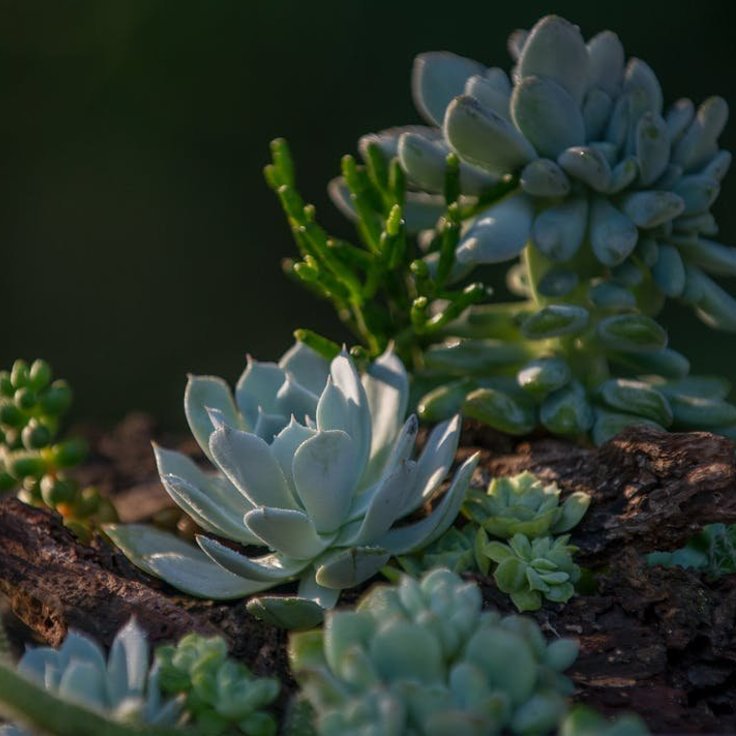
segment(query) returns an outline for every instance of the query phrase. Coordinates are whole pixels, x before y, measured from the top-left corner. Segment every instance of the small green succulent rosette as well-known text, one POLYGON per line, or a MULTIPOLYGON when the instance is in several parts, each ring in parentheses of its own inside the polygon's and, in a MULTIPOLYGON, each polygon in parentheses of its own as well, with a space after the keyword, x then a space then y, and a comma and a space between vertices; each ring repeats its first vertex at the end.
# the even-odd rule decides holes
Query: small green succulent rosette
POLYGON ((253 595, 285 583, 297 582, 297 595, 252 597, 247 606, 250 613, 285 627, 307 627, 321 620, 324 609, 334 606, 342 589, 352 587, 374 576, 393 555, 408 554, 434 542, 452 525, 465 496, 478 456, 464 461, 439 500, 458 442, 461 422, 457 416, 434 427, 418 459, 411 459, 418 426, 415 416, 404 421, 408 400, 408 378, 402 363, 390 350, 373 362, 362 377, 346 352, 329 363, 300 342, 276 365, 251 361, 233 396, 223 380, 191 377, 185 398, 186 413, 193 433, 218 472, 207 474, 181 454, 155 448, 162 483, 172 498, 206 533, 197 536, 198 549, 165 532, 141 525, 109 525, 105 531, 136 565, 189 594, 212 599, 232 599, 253 595), (435 500, 433 511, 418 520, 402 521, 435 500), (242 546, 266 547, 263 554, 255 557, 243 553, 242 546))
POLYGON ((545 484, 535 474, 525 471, 514 476, 494 478, 490 483, 486 494, 474 489, 469 493, 463 511, 492 536, 507 540, 517 534, 522 534, 530 538, 542 537, 551 534, 558 534, 569 531, 582 519, 590 503, 590 496, 582 492, 571 493, 560 505, 560 490, 555 483, 545 484))
MULTIPOLYGON (((54 713, 37 714, 37 706, 25 691, 29 684, 41 690, 39 702, 47 703, 46 694, 53 696, 53 703, 64 703, 64 717, 70 721, 64 725, 72 732, 75 723, 89 733, 90 717, 100 716, 109 721, 136 726, 144 724, 157 727, 176 726, 183 718, 183 704, 181 698, 164 698, 159 684, 160 672, 158 666, 150 664, 150 650, 143 631, 133 618, 115 637, 108 658, 102 648, 85 635, 71 631, 58 651, 48 647, 29 648, 16 666, 20 681, 0 671, 4 685, 0 690, 0 701, 13 710, 20 710, 24 721, 46 729, 54 713)), ((4 736, 28 736, 32 732, 19 725, 11 725, 3 732, 4 736)))
POLYGON ((247 736, 274 736, 277 732, 277 723, 273 715, 265 711, 276 700, 280 687, 279 682, 272 678, 256 678, 245 665, 229 658, 225 641, 220 637, 206 637, 196 634, 188 634, 176 644, 158 648, 155 655, 160 674, 160 689, 166 693, 185 696, 185 706, 189 719, 200 732, 209 736, 224 736, 234 733, 241 733, 247 736))
MULTIPOLYGON (((662 90, 652 70, 641 59, 627 59, 617 35, 605 30, 586 43, 578 28, 561 18, 548 15, 527 31, 514 32, 508 44, 516 64, 510 73, 444 51, 421 54, 415 61, 412 84, 416 105, 429 125, 394 128, 364 137, 359 144, 365 158, 377 146, 387 158, 398 158, 407 178, 407 202, 423 203, 423 218, 407 218, 407 225, 419 230, 428 268, 440 256, 448 218, 445 197, 453 157, 459 158, 457 213, 463 221, 454 253, 451 282, 463 279, 478 265, 514 261, 507 278, 509 289, 523 301, 472 305, 444 330, 447 342, 427 347, 416 387, 424 386, 418 414, 433 422, 458 411, 507 433, 523 435, 540 425, 554 434, 573 437, 590 435, 598 445, 634 423, 674 429, 704 429, 734 435, 736 408, 727 401, 728 387, 712 392, 710 377, 689 377, 689 360, 669 347, 667 334, 654 318, 668 297, 686 302, 709 326, 736 331, 736 301, 711 277, 736 274, 736 250, 712 240, 718 229, 710 210, 732 157, 717 144, 729 113, 724 99, 711 97, 698 108, 684 98, 665 109, 662 90)), ((339 184, 332 185, 333 197, 347 214, 352 210, 339 184)))
POLYGON ((649 731, 642 719, 638 715, 628 713, 618 716, 613 722, 608 720, 587 706, 575 706, 568 714, 560 727, 559 736, 647 736, 649 731))
POLYGON ((578 645, 574 640, 558 639, 548 644, 535 621, 519 616, 503 617, 494 611, 481 611, 482 599, 478 587, 445 569, 434 569, 419 581, 404 576, 397 586, 377 586, 362 599, 356 611, 330 611, 323 630, 291 634, 289 649, 291 665, 302 692, 314 708, 316 732, 321 736, 365 733, 400 736, 410 733, 420 736, 481 735, 492 733, 545 734, 555 729, 567 712, 566 698, 573 686, 562 673, 577 657, 578 645))
POLYGON ((507 543, 489 540, 481 529, 482 540, 479 544, 481 555, 479 562, 482 572, 487 573, 490 566, 489 560, 497 563, 493 575, 498 588, 509 595, 519 611, 533 611, 541 608, 543 599, 558 603, 566 603, 575 593, 575 584, 580 578, 580 569, 574 562, 572 556, 578 549, 569 543, 569 534, 555 538, 545 537, 531 539, 520 533, 515 534, 507 543))

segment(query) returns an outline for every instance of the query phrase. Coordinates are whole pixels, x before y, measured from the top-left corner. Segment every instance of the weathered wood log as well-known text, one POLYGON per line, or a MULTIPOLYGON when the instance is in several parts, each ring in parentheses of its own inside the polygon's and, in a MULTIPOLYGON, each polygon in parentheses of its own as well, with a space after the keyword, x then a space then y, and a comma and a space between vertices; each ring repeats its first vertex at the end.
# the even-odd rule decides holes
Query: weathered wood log
MULTIPOLYGON (((560 485, 565 493, 583 489, 593 496, 591 508, 572 538, 580 548, 579 561, 594 570, 596 594, 577 595, 566 606, 546 605, 536 618, 548 630, 581 639, 581 654, 572 671, 579 698, 605 711, 637 710, 658 733, 726 733, 736 731, 736 575, 712 583, 691 571, 647 566, 643 552, 680 547, 692 533, 711 521, 736 522, 736 468, 733 445, 728 440, 704 433, 672 435, 643 428, 632 429, 597 450, 548 439, 525 441, 514 447, 511 440, 468 426, 461 455, 480 447, 483 457, 478 483, 486 483, 491 475, 510 474, 526 468, 560 485)), ((225 605, 194 601, 143 575, 102 542, 88 548, 77 543, 53 514, 7 499, 0 501, 0 587, 17 615, 43 639, 58 645, 70 626, 86 631, 106 644, 131 613, 136 613, 154 641, 175 638, 187 630, 219 631, 228 638, 234 654, 243 658, 255 671, 283 677, 287 693, 292 685, 286 669, 284 635, 248 617, 241 602, 225 605)), ((510 612, 509 599, 497 591, 491 578, 476 576, 488 604, 510 612)), ((352 591, 345 598, 353 601, 357 594, 352 591)))

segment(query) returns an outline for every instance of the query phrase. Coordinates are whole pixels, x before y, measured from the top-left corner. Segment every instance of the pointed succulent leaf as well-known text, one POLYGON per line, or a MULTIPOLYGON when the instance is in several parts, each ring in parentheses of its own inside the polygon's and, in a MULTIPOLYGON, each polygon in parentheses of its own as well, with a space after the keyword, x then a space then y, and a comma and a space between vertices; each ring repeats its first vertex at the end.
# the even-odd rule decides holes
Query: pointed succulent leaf
POLYGON ((215 428, 208 413, 208 409, 216 409, 220 411, 225 421, 233 427, 240 427, 241 420, 230 390, 226 383, 222 379, 211 376, 189 376, 184 398, 185 412, 189 426, 196 440, 206 455, 211 459, 209 447, 209 439, 215 428))
POLYGON ((335 535, 319 535, 306 513, 297 510, 263 507, 248 512, 244 518, 246 527, 267 545, 286 556, 299 560, 313 559, 330 545, 335 535))
MULTIPOLYGON (((236 403, 246 422, 246 427, 252 431, 258 419, 259 408, 265 413, 276 413, 276 396, 286 377, 284 371, 274 363, 256 361, 249 355, 247 359, 247 365, 236 386, 235 393, 236 403)), ((233 427, 240 426, 225 415, 225 421, 233 427)))
POLYGON ((288 629, 311 629, 320 624, 324 617, 324 609, 314 601, 294 596, 259 596, 250 599, 246 605, 248 612, 254 617, 279 628, 288 629))
POLYGON ((271 453, 278 463, 292 493, 296 499, 296 489, 294 484, 293 467, 293 461, 295 453, 302 444, 316 434, 317 430, 309 428, 300 424, 292 417, 290 422, 274 439, 270 447, 271 453))
POLYGON ((632 220, 616 208, 608 200, 594 196, 591 209, 590 230, 592 248, 599 261, 606 266, 614 266, 620 264, 633 250, 637 243, 638 233, 636 226, 632 220))
POLYGON ((519 255, 529 239, 534 211, 531 201, 522 194, 506 198, 499 203, 480 213, 463 237, 456 251, 456 259, 462 263, 498 263, 507 261, 519 255))
POLYGON ((611 408, 626 412, 630 412, 648 418, 665 427, 669 426, 672 422, 672 410, 665 396, 645 382, 626 379, 609 379, 600 388, 601 397, 611 408))
POLYGON ((149 650, 144 633, 135 620, 131 619, 116 635, 113 641, 107 665, 106 689, 108 702, 114 706, 122 702, 127 697, 142 697, 145 692, 149 668, 149 650))
POLYGON ((293 346, 280 358, 278 365, 286 374, 290 375, 304 388, 317 396, 323 391, 329 372, 329 362, 311 348, 301 341, 296 341, 293 346))
POLYGON ((412 88, 415 104, 427 120, 436 125, 441 125, 447 108, 453 99, 462 93, 467 80, 472 76, 484 73, 485 67, 475 61, 447 52, 440 51, 420 54, 415 58, 412 76, 412 88))
POLYGON ((581 492, 576 492, 568 496, 561 507, 561 514, 559 518, 552 526, 551 530, 555 535, 569 531, 577 525, 585 514, 591 502, 591 497, 587 493, 581 492))
POLYGON ((598 323, 597 334, 602 343, 607 347, 616 350, 635 352, 653 352, 661 350, 667 346, 667 335, 663 328, 651 318, 640 314, 628 314, 609 317, 598 323))
POLYGON ((521 327, 522 332, 529 340, 540 340, 564 335, 580 333, 587 325, 589 320, 589 312, 582 307, 565 304, 552 304, 542 308, 525 319, 521 327))
POLYGON ((522 435, 530 433, 535 424, 535 410, 527 398, 512 396, 499 390, 490 388, 480 388, 469 393, 462 407, 463 414, 467 417, 476 419, 500 431, 515 435, 522 435))
POLYGON ((540 155, 555 159, 566 149, 585 144, 585 124, 579 107, 567 91, 549 78, 531 76, 525 78, 515 87, 511 103, 512 118, 517 127, 540 155))
POLYGON ((331 553, 321 560, 316 570, 316 580, 319 584, 329 588, 342 589, 356 586, 374 576, 388 561, 392 554, 378 547, 352 547, 331 553))
POLYGON ((526 165, 522 171, 520 179, 520 183, 525 192, 536 197, 566 197, 570 190, 570 182, 563 170, 552 160, 538 157, 526 165))
POLYGON ((510 120, 510 111, 509 107, 511 87, 507 77, 500 69, 496 69, 503 77, 496 76, 490 79, 487 74, 470 77, 465 84, 464 94, 474 98, 485 108, 491 110, 505 119, 510 120))
POLYGON ((656 227, 672 220, 684 211, 685 203, 682 198, 673 192, 651 190, 632 193, 625 196, 622 202, 622 211, 640 228, 648 229, 656 227))
POLYGON ((494 112, 483 107, 474 97, 461 96, 454 99, 450 104, 444 119, 444 134, 451 147, 462 159, 493 174, 502 175, 516 171, 536 157, 536 152, 532 146, 509 121, 494 112))
POLYGON ((610 188, 612 173, 609 163, 603 154, 595 148, 587 146, 575 146, 562 151, 557 160, 562 169, 570 176, 581 181, 596 191, 605 192, 610 188))

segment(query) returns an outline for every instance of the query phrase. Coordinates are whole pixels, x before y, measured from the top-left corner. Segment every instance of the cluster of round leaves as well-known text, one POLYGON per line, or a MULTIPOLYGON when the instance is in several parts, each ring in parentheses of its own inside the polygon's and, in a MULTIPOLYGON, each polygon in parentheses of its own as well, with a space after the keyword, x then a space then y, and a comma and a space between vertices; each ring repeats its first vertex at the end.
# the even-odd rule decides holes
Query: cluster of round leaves
POLYGON ((44 360, 36 360, 29 366, 24 360, 16 360, 11 370, 0 372, 0 491, 17 491, 20 499, 31 504, 45 504, 59 511, 68 523, 78 526, 90 520, 109 521, 114 518, 114 509, 92 488, 82 488, 68 473, 84 459, 87 449, 83 440, 75 438, 59 440, 58 436, 61 417, 70 408, 72 397, 71 390, 65 380, 53 380, 51 368, 44 360))
MULTIPOLYGON (((519 611, 539 610, 544 599, 559 603, 566 603, 573 595, 580 576, 580 569, 573 561, 574 546, 570 545, 568 532, 581 520, 589 505, 590 497, 582 492, 572 493, 560 504, 560 489, 554 484, 545 485, 533 474, 526 471, 515 476, 492 479, 486 492, 470 488, 462 512, 470 520, 461 528, 453 527, 429 547, 418 554, 398 557, 398 562, 402 569, 415 577, 434 567, 445 567, 458 573, 476 569, 486 576, 493 570, 494 580, 501 591, 508 593, 519 611)), ((394 568, 385 568, 384 573, 393 580, 397 577, 394 568)))
POLYGON ((225 641, 220 637, 206 637, 196 634, 188 634, 176 644, 161 647, 156 650, 156 663, 159 669, 161 690, 165 693, 185 696, 184 706, 191 722, 200 732, 209 736, 230 736, 241 733, 247 736, 273 736, 278 731, 274 716, 264 710, 277 698, 280 687, 279 682, 272 678, 255 678, 245 665, 229 657, 225 641))

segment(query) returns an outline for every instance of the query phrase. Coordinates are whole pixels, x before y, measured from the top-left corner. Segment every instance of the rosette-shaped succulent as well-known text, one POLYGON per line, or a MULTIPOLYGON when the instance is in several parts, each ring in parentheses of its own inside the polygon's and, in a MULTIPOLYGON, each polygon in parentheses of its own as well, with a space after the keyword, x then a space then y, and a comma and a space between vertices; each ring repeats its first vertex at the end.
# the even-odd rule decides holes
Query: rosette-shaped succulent
POLYGON ((487 492, 471 491, 466 501, 464 509, 468 516, 493 536, 507 540, 518 533, 533 538, 570 531, 582 518, 590 502, 590 496, 582 492, 573 493, 560 505, 560 489, 553 483, 545 485, 532 473, 525 471, 515 476, 494 478, 490 483, 487 492))
MULTIPOLYGON (((479 546, 483 556, 497 563, 494 578, 500 590, 509 594, 519 611, 532 611, 541 608, 543 598, 558 603, 566 603, 574 594, 574 584, 580 579, 580 568, 573 562, 572 555, 578 548, 568 544, 569 534, 557 538, 547 537, 530 539, 522 534, 515 534, 507 544, 495 541, 488 541, 487 536, 479 546)), ((479 561, 482 571, 487 572, 488 562, 481 557, 479 561)))
POLYGON ((225 384, 215 379, 192 379, 187 392, 187 414, 195 435, 219 472, 208 476, 181 454, 156 448, 156 456, 163 484, 175 502, 203 529, 238 545, 269 547, 264 555, 255 558, 204 533, 196 537, 200 550, 170 535, 141 525, 107 527, 107 532, 136 565, 190 594, 215 599, 239 598, 291 581, 300 581, 296 597, 261 596, 248 602, 250 612, 286 626, 306 626, 321 618, 323 609, 333 607, 342 589, 354 586, 373 576, 393 555, 409 553, 433 542, 452 524, 463 501, 477 458, 470 458, 458 470, 445 494, 426 517, 398 526, 397 522, 438 497, 457 448, 460 426, 458 416, 433 428, 417 461, 410 459, 418 427, 415 416, 403 423, 408 399, 408 380, 402 363, 389 351, 374 362, 362 378, 345 352, 331 362, 326 382, 320 390, 316 377, 323 362, 307 348, 300 346, 298 369, 311 377, 317 394, 302 388, 290 365, 282 368, 252 364, 239 385, 238 412, 225 384), (267 423, 248 424, 247 410, 255 417, 278 416, 283 409, 276 403, 288 385, 300 399, 290 421, 276 434, 254 431, 267 423))
MULTIPOLYGON (((17 673, 23 678, 60 701, 71 706, 64 711, 64 717, 83 724, 90 712, 116 722, 131 724, 147 724, 153 726, 173 726, 179 721, 182 713, 182 703, 180 698, 164 699, 159 686, 159 668, 155 665, 151 668, 149 648, 144 631, 132 620, 116 634, 108 659, 102 648, 85 635, 70 632, 58 650, 46 647, 28 649, 17 666, 17 673)), ((48 729, 48 717, 54 718, 53 713, 45 713, 46 719, 40 721, 32 698, 20 694, 19 681, 10 678, 0 690, 0 696, 10 708, 21 711, 25 719, 48 729)), ((5 732, 10 736, 27 736, 29 732, 19 726, 12 726, 5 732)), ((69 728, 73 729, 73 723, 66 723, 69 728)), ((87 722, 86 731, 91 727, 87 722)))
POLYGON ((623 714, 612 721, 608 721, 589 707, 583 706, 577 706, 572 709, 563 722, 558 733, 559 736, 647 736, 650 732, 640 717, 634 714, 623 714))
POLYGON ((271 678, 256 678, 244 664, 229 658, 225 641, 220 637, 206 637, 196 634, 188 634, 175 645, 160 647, 156 650, 156 663, 160 671, 160 683, 162 692, 186 696, 185 705, 190 720, 200 732, 212 736, 219 736, 236 732, 251 736, 273 736, 278 731, 274 716, 264 711, 277 697, 280 687, 278 680, 271 678))
MULTIPOLYGON (((653 319, 667 297, 682 299, 711 326, 736 331, 736 301, 710 277, 736 274, 736 250, 710 240, 718 231, 710 210, 732 157, 717 144, 728 114, 725 101, 713 96, 696 109, 690 100, 679 100, 665 110, 663 93, 652 70, 640 58, 627 61, 619 37, 606 30, 586 43, 577 27, 557 16, 541 19, 532 30, 513 33, 509 46, 516 62, 512 73, 446 52, 430 52, 416 57, 412 84, 415 102, 429 126, 400 127, 362 137, 360 149, 366 159, 375 148, 400 161, 407 177, 407 225, 424 231, 418 236, 429 274, 442 261, 451 281, 465 278, 476 265, 521 259, 509 271, 508 286, 525 301, 506 304, 475 304, 445 329, 447 344, 427 347, 420 379, 431 389, 419 403, 420 415, 433 421, 457 410, 508 433, 525 434, 539 424, 555 434, 573 436, 591 433, 598 444, 635 423, 734 433, 736 409, 717 394, 680 384, 689 372, 688 359, 668 348, 666 331, 653 319), (454 244, 454 262, 448 258, 448 245, 454 244), (415 216, 421 201, 423 217, 415 216)), ((351 212, 343 187, 336 183, 331 190, 340 207, 351 212)))
POLYGON ((445 569, 435 569, 418 581, 404 576, 397 587, 379 586, 368 592, 355 611, 330 611, 323 630, 293 634, 289 650, 292 668, 303 691, 316 711, 316 727, 320 736, 366 733, 399 736, 412 733, 418 736, 483 736, 496 733, 547 734, 559 724, 566 711, 565 696, 571 692, 571 683, 561 673, 576 659, 578 647, 575 641, 563 638, 547 644, 536 622, 521 616, 502 617, 496 612, 482 610, 480 589, 445 569))

